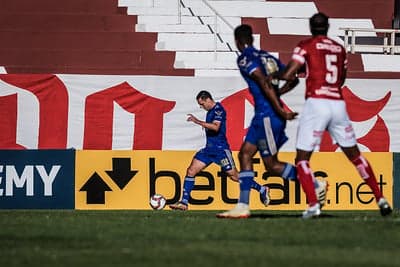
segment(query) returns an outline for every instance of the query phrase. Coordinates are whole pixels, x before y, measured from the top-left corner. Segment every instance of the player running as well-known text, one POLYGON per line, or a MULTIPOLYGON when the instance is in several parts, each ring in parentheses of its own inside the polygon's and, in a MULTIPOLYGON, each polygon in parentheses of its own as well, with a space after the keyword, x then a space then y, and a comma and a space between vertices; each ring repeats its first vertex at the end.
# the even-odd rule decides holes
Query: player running
MULTIPOLYGON (((205 168, 213 162, 221 166, 222 170, 234 181, 238 182, 239 180, 238 174, 226 136, 226 112, 224 108, 219 102, 215 102, 208 91, 200 91, 196 97, 196 99, 201 108, 207 111, 206 117, 205 121, 200 120, 193 115, 189 113, 187 120, 199 125, 205 129, 206 135, 206 146, 198 151, 193 158, 191 163, 187 170, 183 186, 183 194, 182 198, 179 202, 169 205, 170 208, 176 210, 187 210, 191 192, 194 186, 195 180, 195 175, 205 168)), ((260 185, 254 181, 250 185, 250 187, 258 191, 259 191, 261 199, 266 207, 270 200, 268 187, 260 185)))
MULTIPOLYGON (((239 153, 240 167, 239 179, 240 181, 240 193, 238 204, 231 210, 218 214, 217 217, 222 218, 246 218, 250 216, 249 197, 251 185, 254 181, 254 174, 252 160, 257 151, 259 152, 267 171, 272 175, 292 180, 296 180, 296 170, 295 166, 289 163, 283 162, 278 159, 278 152, 280 148, 288 139, 285 133, 286 120, 291 120, 295 118, 298 113, 285 110, 279 98, 280 92, 286 92, 298 84, 298 78, 293 79, 288 82, 280 89, 278 80, 273 80, 269 78, 283 70, 285 66, 276 58, 265 51, 256 49, 253 45, 252 27, 244 24, 237 27, 234 32, 235 39, 237 47, 241 53, 237 59, 237 63, 241 74, 247 83, 255 104, 255 113, 248 131, 239 153)), ((326 184, 321 184, 320 190, 326 191, 326 184)), ((319 187, 318 182, 315 186, 319 187)))
POLYGON ((346 51, 342 45, 327 37, 329 26, 328 17, 322 13, 317 13, 310 18, 309 23, 312 37, 300 42, 294 50, 292 57, 282 77, 286 82, 295 80, 299 71, 305 66, 306 74, 306 87, 304 108, 299 122, 296 147, 297 148, 296 165, 299 180, 309 202, 309 208, 303 212, 303 218, 317 217, 321 213, 319 204, 313 186, 314 177, 309 162, 313 151, 318 149, 325 129, 337 143, 347 157, 357 169, 360 175, 371 189, 383 216, 390 214, 392 209, 378 187, 375 175, 369 163, 360 152, 358 147, 355 133, 346 110, 346 104, 343 97, 341 88, 345 82, 347 67, 346 51))

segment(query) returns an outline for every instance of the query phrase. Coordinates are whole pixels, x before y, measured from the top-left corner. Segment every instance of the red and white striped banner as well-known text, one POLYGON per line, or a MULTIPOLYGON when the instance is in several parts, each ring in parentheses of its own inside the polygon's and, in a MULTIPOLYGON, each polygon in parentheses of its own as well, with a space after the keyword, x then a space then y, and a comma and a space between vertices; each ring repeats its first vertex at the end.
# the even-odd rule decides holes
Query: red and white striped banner
MULTIPOLYGON (((186 114, 192 113, 200 118, 205 118, 205 112, 198 107, 195 97, 200 90, 209 90, 216 100, 222 102, 228 112, 228 137, 232 150, 238 150, 242 141, 253 113, 252 99, 243 80, 238 77, 188 77, 81 75, 62 75, 42 74, 34 75, 12 74, 0 74, 0 149, 51 149, 55 148, 136 150, 195 150, 203 146, 205 137, 202 128, 186 121, 186 114)), ((348 79, 345 85, 344 94, 348 104, 348 110, 360 144, 363 151, 384 152, 400 152, 400 83, 398 79, 348 79)), ((299 86, 282 98, 290 109, 300 112, 304 101, 304 79, 299 86)), ((294 151, 297 121, 288 122, 287 133, 289 140, 281 151, 294 151)), ((320 151, 334 151, 338 148, 332 144, 330 138, 324 138, 320 151)))

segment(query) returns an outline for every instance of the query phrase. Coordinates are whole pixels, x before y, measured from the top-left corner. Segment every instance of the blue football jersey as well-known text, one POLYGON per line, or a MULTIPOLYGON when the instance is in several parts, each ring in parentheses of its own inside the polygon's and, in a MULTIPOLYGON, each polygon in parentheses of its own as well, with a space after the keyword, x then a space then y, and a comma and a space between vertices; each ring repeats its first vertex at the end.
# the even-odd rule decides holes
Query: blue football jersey
POLYGON ((219 148, 217 149, 224 148, 222 149, 227 148, 229 149, 229 145, 227 141, 226 134, 226 112, 222 105, 218 102, 217 102, 215 106, 210 110, 207 112, 206 117, 206 122, 208 123, 212 123, 213 121, 217 121, 221 122, 219 131, 215 131, 208 129, 204 130, 206 131, 206 146, 210 148, 219 148))
MULTIPOLYGON (((237 64, 239 68, 241 74, 246 81, 249 87, 250 92, 254 98, 255 108, 255 116, 262 115, 260 116, 271 115, 277 115, 270 103, 265 96, 262 90, 259 86, 250 76, 252 72, 259 68, 266 76, 274 72, 283 70, 285 66, 281 61, 272 55, 267 52, 262 50, 258 50, 251 45, 243 50, 241 54, 237 60, 237 64)), ((277 80, 272 82, 275 90, 278 90, 279 81, 277 80)))

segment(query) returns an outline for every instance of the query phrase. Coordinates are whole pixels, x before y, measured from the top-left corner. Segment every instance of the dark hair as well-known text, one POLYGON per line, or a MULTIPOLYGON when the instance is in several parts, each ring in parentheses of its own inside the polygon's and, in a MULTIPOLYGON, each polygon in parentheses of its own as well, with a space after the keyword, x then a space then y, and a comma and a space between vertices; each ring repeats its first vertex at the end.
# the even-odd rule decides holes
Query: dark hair
POLYGON ((212 96, 211 95, 208 91, 203 90, 199 92, 196 97, 196 100, 200 99, 204 100, 209 98, 209 99, 213 100, 212 96))
POLYGON ((310 18, 309 22, 310 26, 310 30, 313 36, 318 35, 327 35, 327 34, 329 27, 329 21, 328 23, 329 17, 323 13, 320 12, 315 14, 310 18))
POLYGON ((251 26, 250 26, 246 24, 242 24, 242 25, 237 26, 234 31, 234 35, 235 39, 239 41, 242 44, 252 44, 253 42, 253 38, 252 34, 253 34, 251 26))

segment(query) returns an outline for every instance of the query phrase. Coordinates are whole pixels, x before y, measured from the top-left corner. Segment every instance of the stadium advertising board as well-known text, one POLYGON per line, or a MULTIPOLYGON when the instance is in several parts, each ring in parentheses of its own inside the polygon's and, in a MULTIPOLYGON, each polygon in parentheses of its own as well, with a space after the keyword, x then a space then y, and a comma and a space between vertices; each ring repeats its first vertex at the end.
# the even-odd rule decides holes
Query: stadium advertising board
MULTIPOLYGON (((198 150, 204 143, 204 132, 201 128, 186 121, 186 114, 192 113, 201 119, 205 118, 205 112, 198 107, 195 97, 200 90, 209 90, 215 99, 223 104, 227 112, 227 137, 232 149, 238 151, 253 114, 253 100, 238 72, 238 77, 182 77, 97 75, 14 75, 10 74, 0 75, 0 149, 63 149, 72 148, 76 149, 129 150, 198 150)), ((400 111, 400 79, 348 79, 343 90, 344 96, 348 104, 348 110, 362 150, 374 152, 400 152, 400 124, 398 118, 400 111)), ((283 96, 283 100, 289 108, 301 114, 304 101, 305 82, 302 78, 300 84, 291 92, 283 96)), ((287 123, 287 134, 290 140, 282 147, 283 151, 291 152, 295 151, 295 139, 298 119, 287 123)), ((332 152, 337 149, 326 135, 321 144, 321 151, 332 152)))
MULTIPOLYGON (((177 202, 181 197, 183 180, 187 168, 195 151, 105 151, 84 150, 76 152, 76 180, 75 187, 76 209, 151 209, 149 202, 150 196, 156 193, 164 195, 169 203, 177 202)), ((372 210, 377 208, 372 193, 359 176, 354 166, 345 159, 344 154, 331 152, 333 153, 316 153, 313 157, 311 163, 317 177, 321 179, 327 179, 330 185, 325 210, 372 210)), ((189 209, 194 210, 221 210, 233 207, 239 195, 239 185, 227 178, 220 170, 218 166, 214 164, 207 168, 197 176, 189 209)), ((251 195, 251 209, 280 210, 287 210, 304 209, 306 205, 305 196, 298 183, 286 181, 279 177, 269 177, 258 157, 254 159, 254 168, 256 172, 256 181, 271 187, 271 203, 269 207, 264 207, 255 190, 251 195)), ((390 202, 392 202, 393 172, 392 153, 366 153, 367 159, 371 162, 378 177, 379 185, 390 202)), ((292 162, 296 154, 290 152, 281 153, 280 159, 292 162)), ((237 163, 237 153, 233 154, 237 163)))
POLYGON ((0 150, 0 208, 5 209, 74 209, 74 186, 75 150, 0 150))

